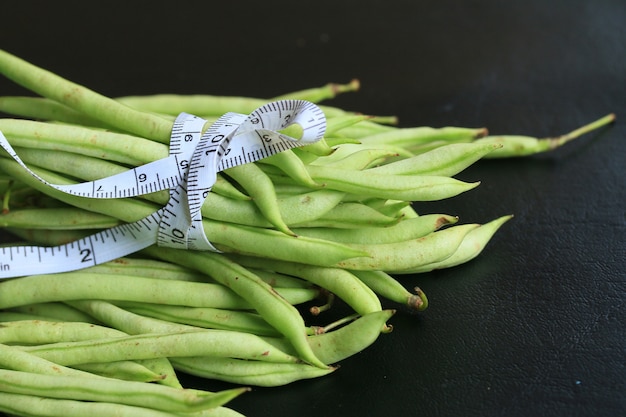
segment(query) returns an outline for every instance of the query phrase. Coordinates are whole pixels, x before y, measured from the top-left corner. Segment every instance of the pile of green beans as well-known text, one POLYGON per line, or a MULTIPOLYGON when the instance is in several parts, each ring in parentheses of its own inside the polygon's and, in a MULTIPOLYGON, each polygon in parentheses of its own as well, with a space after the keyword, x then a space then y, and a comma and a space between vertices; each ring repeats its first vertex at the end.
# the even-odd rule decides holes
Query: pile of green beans
MULTIPOLYGON (((519 136, 489 136, 485 128, 442 127, 398 128, 393 117, 370 117, 323 105, 328 127, 323 141, 221 172, 202 209, 205 232, 221 253, 184 251, 152 247, 130 256, 74 272, 35 275, 0 281, 0 411, 14 415, 32 416, 117 415, 148 416, 240 416, 225 404, 254 386, 274 387, 334 373, 337 363, 365 349, 392 328, 388 322, 396 311, 424 310, 429 302, 421 289, 403 281, 402 275, 421 273, 466 263, 480 254, 497 230, 513 216, 505 215, 484 224, 459 224, 459 218, 443 213, 416 213, 414 202, 448 199, 479 186, 458 180, 454 176, 482 158, 521 156, 547 151, 613 121, 613 114, 558 138, 539 139, 519 136), (214 393, 182 387, 177 371, 236 384, 242 387, 214 393), (343 303, 352 313, 317 325, 334 301, 343 303), (383 300, 396 306, 383 308, 383 300)), ((0 120, 0 129, 30 168, 50 183, 67 184, 100 179, 167 156, 173 119, 182 111, 213 121, 227 111, 248 113, 271 99, 294 98, 319 102, 359 88, 357 80, 345 85, 331 84, 267 99, 236 97, 165 95, 108 98, 0 50, 0 73, 40 97, 0 97, 0 112, 16 116, 0 120)), ((129 199, 93 200, 64 194, 41 184, 4 153, 0 155, 1 226, 18 238, 17 244, 59 245, 98 231, 138 220, 161 208, 168 200, 167 190, 129 199)))

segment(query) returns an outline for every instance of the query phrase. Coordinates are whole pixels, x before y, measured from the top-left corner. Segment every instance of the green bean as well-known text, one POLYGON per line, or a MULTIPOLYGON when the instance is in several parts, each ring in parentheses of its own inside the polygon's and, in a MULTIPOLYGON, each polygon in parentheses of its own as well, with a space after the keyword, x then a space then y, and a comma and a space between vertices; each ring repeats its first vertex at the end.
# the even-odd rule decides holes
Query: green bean
POLYGON ((247 333, 221 330, 204 329, 173 333, 153 333, 75 342, 62 342, 42 345, 21 347, 23 350, 62 365, 69 366, 76 364, 171 357, 210 356, 227 357, 283 363, 295 363, 299 361, 297 357, 282 352, 265 342, 260 337, 247 333))
POLYGON ((421 238, 402 242, 368 245, 352 244, 354 247, 369 253, 369 257, 354 258, 339 262, 335 266, 341 268, 356 270, 382 270, 388 272, 394 272, 414 269, 420 266, 444 259, 451 255, 461 243, 465 235, 471 230, 479 226, 475 224, 455 226, 431 233, 421 238))
POLYGON ((0 216, 0 227, 9 227, 41 229, 57 229, 70 230, 75 228, 84 229, 100 229, 114 227, 120 224, 119 220, 113 218, 109 216, 70 207, 59 208, 55 207, 53 208, 30 208, 14 210, 0 216))
POLYGON ((352 79, 348 84, 329 83, 321 87, 314 88, 292 92, 275 97, 269 101, 273 101, 289 99, 304 100, 316 103, 329 99, 331 99, 342 93, 358 91, 360 87, 360 82, 356 79, 352 79))
POLYGON ((53 322, 42 320, 23 320, 14 322, 5 322, 0 325, 0 343, 40 344, 60 342, 61 341, 79 341, 106 337, 125 336, 124 332, 106 327, 94 325, 90 323, 76 322, 53 322))
POLYGON ((266 270, 248 266, 248 270, 257 276, 272 287, 291 288, 310 288, 311 284, 301 279, 291 276, 266 270))
POLYGON ((268 164, 277 167, 288 176, 296 183, 311 188, 319 188, 319 185, 310 176, 302 160, 290 149, 284 151, 258 161, 262 164, 268 164))
MULTIPOLYGON (((354 228, 380 226, 388 226, 398 223, 399 219, 395 217, 391 217, 360 203, 345 202, 339 204, 315 220, 314 220, 293 225, 300 228, 323 227, 328 227, 340 229, 345 228, 354 228)), ((331 238, 327 240, 333 241, 331 238)), ((308 235, 305 232, 304 236, 308 235)))
POLYGON ((403 213, 403 209, 411 205, 411 202, 371 198, 363 201, 363 205, 364 204, 382 214, 388 216, 393 217, 401 221, 404 216, 403 213))
POLYGON ((64 123, 93 127, 103 128, 107 127, 100 121, 96 120, 55 101, 44 98, 34 97, 5 96, 0 98, 0 111, 9 114, 31 119, 44 120, 52 120, 64 123))
POLYGON ((0 71, 3 75, 26 88, 42 96, 56 101, 109 125, 136 135, 165 143, 169 142, 172 126, 171 122, 150 114, 137 111, 113 100, 34 65, 4 51, 0 49, 0 71))
POLYGON ((47 375, 65 375, 75 377, 89 377, 100 378, 100 377, 90 373, 74 369, 60 365, 37 356, 21 350, 19 347, 0 344, 0 368, 9 369, 47 375))
POLYGON ((225 170, 224 173, 239 183, 239 185, 245 189, 263 215, 275 228, 288 235, 294 236, 285 223, 282 217, 278 206, 276 193, 271 179, 255 164, 244 164, 225 170))
POLYGON ((151 259, 123 257, 87 268, 82 271, 103 274, 111 274, 142 277, 149 278, 198 282, 205 282, 211 279, 207 276, 182 266, 151 259))
POLYGON ((133 313, 155 318, 176 323, 180 323, 203 328, 223 330, 228 330, 244 332, 260 335, 270 335, 274 336, 278 334, 277 330, 268 324, 258 315, 254 313, 230 310, 201 307, 171 306, 159 304, 141 303, 118 303, 117 305, 133 313))
POLYGON ((419 288, 415 288, 416 294, 409 292, 403 285, 390 275, 383 271, 377 270, 362 270, 358 271, 353 271, 354 275, 362 281, 377 294, 390 300, 401 304, 415 310, 421 311, 427 308, 428 304, 426 296, 419 288))
POLYGON ((96 324, 92 318, 81 312, 60 302, 48 302, 46 303, 41 303, 21 305, 12 308, 12 311, 30 314, 37 316, 42 320, 51 318, 56 321, 77 322, 96 324))
MULTIPOLYGON (((136 361, 111 361, 113 362, 99 363, 78 364, 72 365, 72 368, 81 371, 107 378, 113 378, 117 380, 129 381, 147 383, 160 383, 166 379, 170 380, 170 378, 166 378, 167 374, 162 374, 151 369, 136 361)), ((167 358, 161 358, 159 359, 167 360, 167 358)))
POLYGON ((265 362, 240 360, 228 358, 200 357, 192 357, 188 358, 173 358, 172 361, 176 369, 189 374, 199 376, 204 378, 220 380, 237 384, 270 387, 282 386, 300 380, 322 377, 334 372, 337 368, 333 367, 321 368, 302 363, 298 364, 272 364, 265 362))
MULTIPOLYGON (((394 315, 396 311, 388 309, 370 313, 360 317, 346 325, 335 330, 308 337, 308 342, 315 353, 324 363, 329 364, 337 363, 364 350, 374 342, 382 332, 390 332, 392 328, 385 323, 394 315)), ((269 338, 264 339, 273 344, 278 348, 282 350, 289 351, 289 346, 283 339, 269 338)))
POLYGON ((373 148, 369 149, 351 150, 347 152, 343 151, 348 147, 344 146, 337 147, 337 151, 332 155, 322 161, 318 160, 321 164, 323 161, 323 165, 341 169, 362 170, 374 165, 380 161, 397 156, 400 154, 384 148, 380 149, 373 148))
POLYGON ((9 308, 17 306, 43 302, 99 298, 118 300, 150 302, 175 305, 204 306, 219 308, 247 309, 250 305, 230 290, 219 284, 164 280, 120 275, 104 275, 79 271, 65 273, 34 275, 18 279, 8 280, 0 283, 0 308, 9 308))
POLYGON ((414 147, 423 144, 435 141, 455 142, 462 141, 468 142, 476 138, 483 137, 486 133, 486 129, 479 129, 456 127, 444 127, 440 128, 424 127, 416 127, 412 128, 406 128, 396 129, 360 138, 361 143, 369 145, 376 145, 381 144, 399 146, 404 148, 410 151, 414 147))
POLYGON ((373 118, 372 120, 364 120, 351 126, 344 127, 337 133, 347 138, 355 138, 360 144, 360 138, 361 138, 384 132, 394 131, 399 128, 393 126, 389 126, 397 123, 389 123, 383 124, 376 122, 377 118, 373 118))
POLYGON ((482 143, 474 142, 472 143, 461 143, 444 145, 433 150, 419 155, 370 169, 370 172, 389 174, 411 175, 428 175, 451 176, 455 175, 490 153, 501 147, 501 145, 493 143, 482 143))
POLYGON ((334 189, 349 193, 366 195, 390 199, 410 201, 432 201, 452 197, 476 187, 479 183, 468 183, 444 176, 394 175, 377 174, 366 171, 353 171, 321 166, 308 165, 307 167, 312 178, 330 189, 334 189))
POLYGON ((59 150, 132 165, 139 165, 154 161, 168 156, 168 147, 144 138, 131 135, 84 127, 16 119, 0 119, 0 129, 13 146, 19 147, 52 150, 59 150))
POLYGON ((43 320, 50 321, 64 321, 62 320, 56 319, 52 317, 42 316, 34 314, 24 313, 17 311, 8 310, 10 311, 0 311, 0 323, 19 321, 43 320))
POLYGON ((76 301, 68 301, 67 303, 111 327, 132 335, 148 333, 172 333, 198 329, 197 327, 155 319, 132 313, 106 301, 96 300, 78 300, 76 301))
POLYGON ((433 270, 453 267, 469 261, 479 255, 495 233, 501 226, 514 216, 509 215, 502 216, 478 227, 467 234, 455 252, 451 256, 446 259, 439 261, 419 266, 415 268, 411 268, 406 271, 402 271, 402 273, 419 273, 428 272, 433 270))
POLYGON ((29 395, 0 393, 0 411, 23 416, 36 417, 82 417, 86 416, 95 417, 180 417, 184 416, 193 417, 244 417, 239 413, 225 407, 220 407, 193 413, 175 413, 150 409, 144 407, 132 406, 116 403, 80 401, 63 399, 55 399, 29 395))
POLYGON ((380 301, 372 291, 350 272, 343 269, 319 267, 298 263, 284 262, 259 258, 240 256, 231 256, 236 262, 244 266, 254 266, 298 277, 308 281, 325 289, 336 295, 349 305, 358 313, 362 315, 381 310, 380 301))
MULTIPOLYGON (((77 240, 86 236, 89 232, 78 230, 57 230, 33 229, 7 228, 6 231, 30 244, 36 244, 50 246, 65 244, 77 240)), ((22 242, 21 244, 26 244, 22 242)))
POLYGON ((342 131, 348 127, 353 126, 362 122, 373 118, 374 117, 369 115, 351 114, 347 114, 334 117, 332 117, 327 120, 327 124, 325 132, 325 137, 331 136, 336 133, 342 131))
POLYGON ((519 157, 550 151, 557 148, 585 134, 605 126, 615 121, 615 114, 609 114, 595 121, 585 125, 561 136, 537 139, 533 137, 525 136, 504 135, 500 136, 488 136, 475 141, 479 143, 501 144, 503 146, 485 157, 492 158, 519 157))
POLYGON ((221 406, 248 390, 247 388, 236 388, 216 393, 190 389, 184 390, 149 384, 114 380, 102 378, 77 378, 61 376, 39 375, 25 372, 6 370, 0 370, 0 392, 38 396, 44 396, 48 398, 69 399, 87 401, 119 403, 158 410, 180 412, 192 412, 221 406))
POLYGON ((200 254, 189 252, 180 253, 180 251, 162 249, 156 250, 148 248, 148 253, 157 258, 180 264, 209 273, 215 280, 230 288, 236 293, 248 301, 265 320, 288 338, 303 360, 321 368, 326 367, 312 353, 309 346, 306 342, 306 332, 303 320, 299 312, 290 304, 276 293, 274 289, 249 271, 221 255, 213 253, 200 254))
POLYGON ((248 114, 257 108, 267 103, 267 100, 256 98, 228 96, 217 96, 197 94, 193 95, 161 94, 153 94, 155 95, 117 97, 115 101, 124 105, 143 112, 161 113, 175 116, 183 112, 204 116, 220 116, 228 112, 232 112, 248 114))

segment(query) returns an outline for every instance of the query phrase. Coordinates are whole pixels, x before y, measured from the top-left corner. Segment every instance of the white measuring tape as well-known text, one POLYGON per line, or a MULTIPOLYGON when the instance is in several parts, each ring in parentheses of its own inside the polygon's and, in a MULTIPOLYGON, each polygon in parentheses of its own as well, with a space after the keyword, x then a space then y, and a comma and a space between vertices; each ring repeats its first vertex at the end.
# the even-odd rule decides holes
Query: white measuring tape
POLYGON ((218 171, 259 160, 294 147, 311 144, 321 139, 325 133, 326 123, 322 110, 312 103, 299 100, 283 100, 265 104, 248 115, 227 112, 202 133, 206 120, 183 112, 174 122, 170 142, 169 157, 106 178, 84 183, 68 185, 51 184, 33 172, 23 163, 4 136, 0 131, 0 144, 16 162, 41 182, 62 192, 88 198, 124 198, 170 189, 170 198, 166 206, 139 221, 104 230, 71 243, 54 247, 36 246, 12 246, 0 248, 0 279, 37 274, 73 271, 116 259, 138 251, 154 244, 173 248, 216 251, 204 232, 200 210, 217 177, 218 171), (301 125, 302 138, 295 139, 279 132, 292 124, 301 125))

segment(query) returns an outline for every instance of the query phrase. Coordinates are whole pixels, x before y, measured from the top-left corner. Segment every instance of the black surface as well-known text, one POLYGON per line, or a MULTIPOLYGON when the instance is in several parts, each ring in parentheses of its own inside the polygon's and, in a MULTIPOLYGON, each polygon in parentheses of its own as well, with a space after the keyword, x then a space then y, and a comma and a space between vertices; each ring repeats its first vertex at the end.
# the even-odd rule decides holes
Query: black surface
MULTIPOLYGON (((231 405, 250 416, 393 415, 450 416, 614 416, 626 414, 625 248, 626 234, 625 204, 626 100, 626 3, 620 0, 412 1, 256 2, 4 2, 0 30, 2 48, 109 96, 166 92, 241 95, 268 97, 292 90, 360 78, 363 91, 335 100, 337 105, 371 114, 397 114, 404 125, 487 126, 492 133, 515 133, 542 136, 560 134, 613 111, 619 116, 615 125, 550 154, 518 160, 482 161, 459 177, 483 182, 479 188, 454 199, 418 207, 422 211, 442 211, 460 216, 463 222, 485 221, 510 212, 516 215, 496 236, 480 258, 462 267, 404 279, 408 287, 419 284, 430 297, 431 307, 418 317, 400 311, 392 321, 395 331, 364 352, 344 362, 340 370, 331 376, 276 389, 256 389, 231 405)), ((22 94, 22 89, 0 79, 0 94, 22 94)), ((205 386, 192 378, 190 385, 205 386)))

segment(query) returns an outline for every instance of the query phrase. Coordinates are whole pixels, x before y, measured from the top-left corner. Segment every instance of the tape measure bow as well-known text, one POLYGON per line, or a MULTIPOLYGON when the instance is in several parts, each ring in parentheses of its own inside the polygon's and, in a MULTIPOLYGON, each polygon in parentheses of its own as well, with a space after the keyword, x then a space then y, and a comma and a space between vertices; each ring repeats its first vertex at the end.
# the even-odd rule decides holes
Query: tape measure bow
POLYGON ((41 182, 62 192, 89 198, 119 198, 130 197, 166 189, 170 189, 170 199, 163 208, 139 221, 105 230, 68 244, 54 247, 32 246, 14 246, 0 248, 0 279, 34 274, 64 272, 81 269, 128 255, 154 244, 175 248, 217 251, 205 234, 202 225, 201 208, 217 178, 217 173, 225 169, 259 160, 294 147, 311 144, 323 138, 326 126, 324 113, 312 103, 299 100, 283 100, 269 103, 255 110, 249 115, 228 112, 202 132, 207 120, 185 113, 180 114, 174 123, 170 143, 169 157, 112 176, 94 181, 69 185, 51 184, 30 170, 21 160, 0 131, 0 144, 18 164, 41 182), (299 124, 303 135, 297 140, 280 132, 292 124, 299 124))

